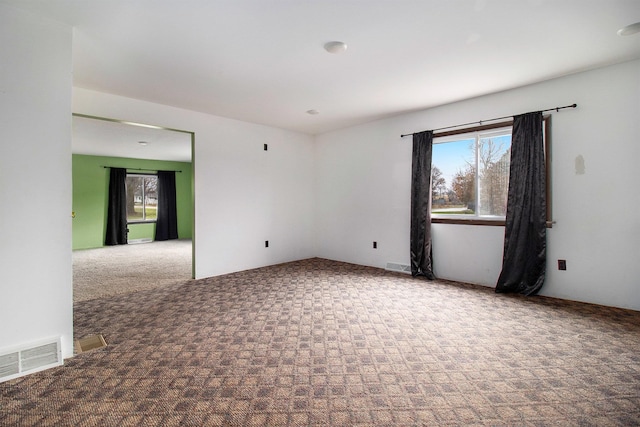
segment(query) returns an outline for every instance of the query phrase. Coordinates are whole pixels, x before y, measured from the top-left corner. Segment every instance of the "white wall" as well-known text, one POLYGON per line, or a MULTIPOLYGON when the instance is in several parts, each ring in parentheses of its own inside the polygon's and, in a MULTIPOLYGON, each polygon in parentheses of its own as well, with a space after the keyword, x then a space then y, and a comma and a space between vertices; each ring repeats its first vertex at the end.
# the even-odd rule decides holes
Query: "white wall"
POLYGON ((195 219, 196 277, 201 278, 315 256, 313 249, 314 197, 313 191, 313 138, 307 135, 142 101, 74 87, 73 100, 73 112, 162 126, 195 132, 194 172, 195 176, 195 219), (264 240, 269 240, 269 248, 265 248, 264 240), (263 150, 264 143, 268 144, 268 151, 263 150))
MULTIPOLYGON (((640 310, 640 194, 636 187, 640 179, 640 143, 640 61, 633 61, 478 98, 329 133, 316 137, 316 240, 318 256, 383 268, 389 261, 409 264, 409 245, 411 138, 400 138, 401 134, 576 103, 578 108, 554 113, 552 120, 552 199, 555 224, 548 232, 548 275, 541 294, 562 298, 640 310), (587 168, 584 174, 576 174, 575 161, 581 155, 587 168), (567 271, 558 271, 556 263, 558 258, 567 259, 567 271), (378 241, 378 249, 372 249, 373 240, 378 241)), ((433 229, 435 272, 439 277, 493 286, 500 272, 504 228, 494 227, 434 224, 433 229)))
POLYGON ((0 115, 0 325, 0 352, 3 348, 16 347, 46 338, 62 336, 63 358, 73 355, 72 317, 71 216, 71 127, 72 31, 69 27, 40 18, 4 5, 0 5, 0 115))

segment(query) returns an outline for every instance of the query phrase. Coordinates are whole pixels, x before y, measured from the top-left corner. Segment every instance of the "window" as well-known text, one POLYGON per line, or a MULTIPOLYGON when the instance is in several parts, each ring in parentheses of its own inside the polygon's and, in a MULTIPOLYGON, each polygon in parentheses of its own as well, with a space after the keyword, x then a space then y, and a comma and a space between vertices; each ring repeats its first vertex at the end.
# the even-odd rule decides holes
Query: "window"
MULTIPOLYGON (((511 140, 511 122, 503 122, 490 125, 484 125, 473 128, 440 133, 434 135, 432 158, 432 223, 443 223, 485 225, 504 225, 506 212, 509 176, 511 140)), ((546 205, 547 227, 552 227, 551 192, 551 183, 549 159, 550 145, 550 128, 551 116, 543 117, 543 137, 546 167, 546 205)))
POLYGON ((158 183, 156 175, 133 174, 127 174, 126 182, 127 204, 127 222, 155 222, 157 215, 157 189, 158 183))
POLYGON ((511 139, 511 127, 502 125, 500 128, 476 130, 466 130, 465 133, 445 136, 436 136, 434 139, 432 161, 432 216, 435 222, 451 222, 438 220, 442 219, 471 221, 476 220, 499 221, 503 223, 506 214, 509 174, 511 139))

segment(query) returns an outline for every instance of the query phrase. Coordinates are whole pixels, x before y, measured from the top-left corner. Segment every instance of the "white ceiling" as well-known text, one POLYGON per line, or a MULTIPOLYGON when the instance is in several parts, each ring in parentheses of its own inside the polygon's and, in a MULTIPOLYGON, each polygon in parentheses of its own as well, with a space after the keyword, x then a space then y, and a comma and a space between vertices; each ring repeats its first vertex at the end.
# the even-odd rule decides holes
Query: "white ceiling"
POLYGON ((78 116, 74 116, 72 124, 72 153, 78 154, 160 160, 191 162, 191 134, 177 131, 148 126, 142 126, 131 124, 78 116))
POLYGON ((386 117, 524 85, 609 64, 640 58, 640 34, 624 37, 616 35, 617 29, 640 20, 640 0, 174 0, 0 0, 74 26, 74 86, 96 90, 311 134, 317 134, 386 117), (349 44, 346 53, 335 55, 322 50, 324 43, 337 39, 349 44), (321 112, 317 115, 305 114, 310 108, 321 112))

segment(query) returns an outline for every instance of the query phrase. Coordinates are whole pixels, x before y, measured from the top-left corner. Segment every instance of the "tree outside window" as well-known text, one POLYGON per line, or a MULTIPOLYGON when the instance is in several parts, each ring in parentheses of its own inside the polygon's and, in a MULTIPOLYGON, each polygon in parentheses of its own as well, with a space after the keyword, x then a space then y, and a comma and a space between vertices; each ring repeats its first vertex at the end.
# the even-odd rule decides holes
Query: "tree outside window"
POLYGON ((436 217, 455 216, 459 218, 492 218, 503 219, 506 213, 509 173, 511 138, 511 128, 483 133, 475 133, 459 135, 452 139, 434 142, 432 165, 432 214, 436 217))
POLYGON ((132 174, 128 174, 126 181, 127 207, 127 222, 136 222, 155 221, 157 217, 157 176, 153 175, 132 174))

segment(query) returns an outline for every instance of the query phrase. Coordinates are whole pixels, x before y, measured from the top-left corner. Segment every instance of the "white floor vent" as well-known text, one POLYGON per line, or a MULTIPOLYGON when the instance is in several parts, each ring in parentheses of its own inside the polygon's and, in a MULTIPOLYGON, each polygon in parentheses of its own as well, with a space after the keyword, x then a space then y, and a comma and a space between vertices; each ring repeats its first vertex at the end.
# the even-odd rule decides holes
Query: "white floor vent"
POLYGON ((53 367, 62 365, 61 346, 60 338, 28 344, 20 349, 9 351, 0 351, 0 382, 5 381, 53 367))
POLYGON ((388 262, 386 265, 386 270, 391 271, 400 272, 404 273, 411 274, 411 269, 410 265, 398 263, 388 262))
POLYGON ((142 238, 138 239, 128 240, 128 244, 138 244, 149 243, 153 242, 153 239, 149 238, 142 238))

